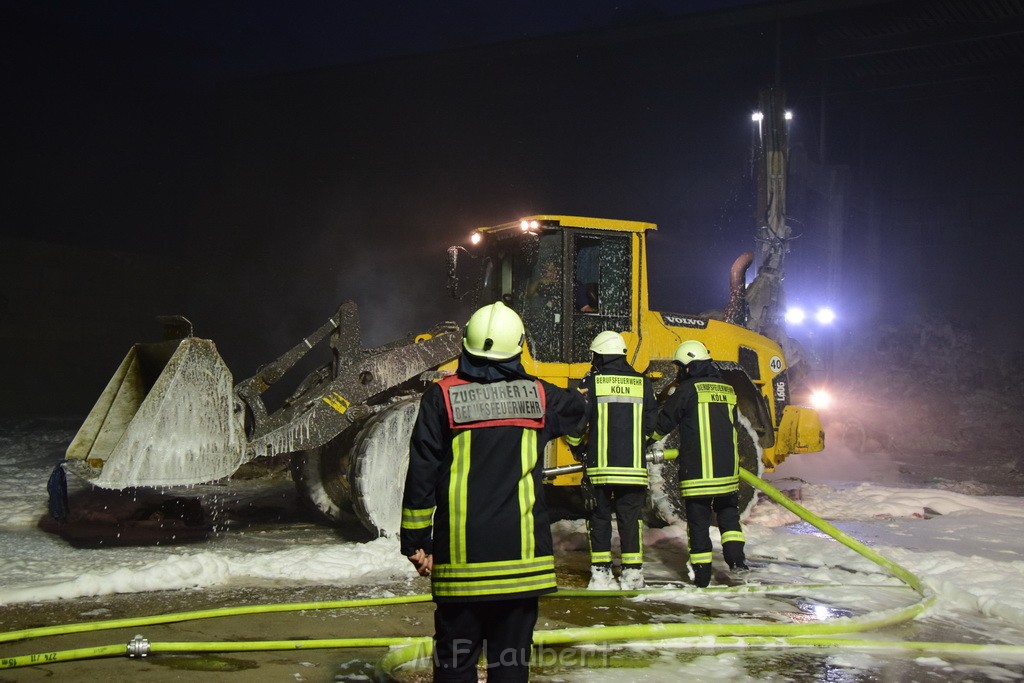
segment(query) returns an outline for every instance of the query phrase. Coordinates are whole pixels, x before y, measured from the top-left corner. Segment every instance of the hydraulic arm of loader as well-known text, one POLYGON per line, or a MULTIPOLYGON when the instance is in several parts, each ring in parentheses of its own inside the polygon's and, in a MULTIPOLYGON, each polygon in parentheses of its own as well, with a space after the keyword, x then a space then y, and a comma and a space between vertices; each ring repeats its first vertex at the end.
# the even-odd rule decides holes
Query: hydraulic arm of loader
POLYGON ((379 401, 408 381, 457 357, 460 350, 461 336, 455 323, 445 323, 413 340, 403 340, 381 348, 365 350, 361 348, 357 308, 354 302, 345 302, 331 319, 312 334, 272 363, 265 366, 253 377, 237 384, 235 393, 249 407, 252 427, 249 443, 250 458, 311 449, 324 445, 370 412, 367 406, 379 401), (260 396, 328 334, 334 358, 331 364, 308 376, 280 410, 269 415, 260 396))

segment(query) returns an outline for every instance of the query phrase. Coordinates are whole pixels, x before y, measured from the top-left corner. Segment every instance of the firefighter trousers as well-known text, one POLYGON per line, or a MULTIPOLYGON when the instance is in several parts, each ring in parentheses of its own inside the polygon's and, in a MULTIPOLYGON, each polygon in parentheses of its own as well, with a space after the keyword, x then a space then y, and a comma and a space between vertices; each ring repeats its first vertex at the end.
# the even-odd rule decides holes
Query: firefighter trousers
MULTIPOLYGON (((713 513, 717 518, 717 525, 724 539, 733 538, 743 539, 738 506, 738 491, 727 495, 689 497, 684 498, 691 564, 711 564, 712 544, 709 532, 713 513)), ((744 555, 743 550, 744 543, 741 539, 723 542, 723 553, 730 566, 738 560, 742 561, 744 555)))
POLYGON ((482 650, 486 650, 487 668, 487 680, 491 683, 524 683, 528 680, 533 631, 538 617, 538 597, 501 600, 437 603, 434 617, 435 627, 433 668, 435 681, 477 683, 477 666, 482 650))
POLYGON ((588 523, 592 564, 602 565, 611 563, 611 549, 612 531, 611 520, 613 508, 615 513, 619 535, 623 566, 638 566, 642 564, 642 513, 646 497, 647 488, 643 486, 619 485, 594 485, 595 505, 588 523))

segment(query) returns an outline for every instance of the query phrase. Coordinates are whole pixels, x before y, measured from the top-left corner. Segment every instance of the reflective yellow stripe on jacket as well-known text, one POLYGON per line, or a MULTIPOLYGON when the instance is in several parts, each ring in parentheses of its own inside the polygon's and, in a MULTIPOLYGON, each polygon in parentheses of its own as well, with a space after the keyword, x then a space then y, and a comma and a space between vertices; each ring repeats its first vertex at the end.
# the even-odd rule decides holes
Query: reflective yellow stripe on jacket
POLYGON ((450 551, 453 564, 465 562, 467 558, 466 541, 466 523, 468 504, 468 481, 471 451, 471 431, 467 430, 457 434, 452 442, 453 458, 449 483, 449 523, 450 551))
POLYGON ((408 529, 420 529, 429 528, 432 524, 432 519, 435 507, 421 509, 414 509, 402 508, 402 514, 401 527, 408 529))
POLYGON ((554 559, 551 555, 529 559, 495 562, 434 565, 432 573, 432 587, 434 595, 440 597, 465 597, 515 593, 546 589, 556 588, 556 581, 554 573, 554 559))
POLYGON ((532 559, 535 554, 535 531, 533 514, 525 514, 525 510, 532 510, 534 506, 536 493, 531 473, 537 461, 537 433, 533 430, 523 430, 521 446, 521 475, 518 487, 518 493, 521 515, 521 523, 520 536, 523 559, 532 559))

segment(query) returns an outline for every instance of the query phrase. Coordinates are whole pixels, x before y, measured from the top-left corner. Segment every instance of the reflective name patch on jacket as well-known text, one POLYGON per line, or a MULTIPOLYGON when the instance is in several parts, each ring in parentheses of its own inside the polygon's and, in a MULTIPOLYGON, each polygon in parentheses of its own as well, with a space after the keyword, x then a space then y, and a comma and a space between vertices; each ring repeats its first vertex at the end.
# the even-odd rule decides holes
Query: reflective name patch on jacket
POLYGON ((452 422, 457 425, 497 420, 514 420, 518 419, 537 420, 544 418, 544 409, 538 384, 527 379, 484 384, 468 383, 448 387, 448 393, 452 422))
POLYGON ((698 396, 698 403, 719 403, 736 404, 736 396, 734 388, 730 385, 716 382, 698 382, 694 386, 698 396))
POLYGON ((595 384, 595 394, 598 398, 598 402, 642 402, 644 397, 644 377, 638 377, 615 375, 603 375, 599 374, 594 376, 595 384))

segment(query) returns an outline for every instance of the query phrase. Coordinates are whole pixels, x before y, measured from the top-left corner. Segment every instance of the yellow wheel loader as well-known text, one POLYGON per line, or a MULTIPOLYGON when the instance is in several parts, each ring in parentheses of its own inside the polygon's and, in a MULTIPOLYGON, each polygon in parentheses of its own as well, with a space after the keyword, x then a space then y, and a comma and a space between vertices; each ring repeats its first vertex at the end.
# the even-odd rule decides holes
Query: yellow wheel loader
MULTIPOLYGON (((344 525, 355 518, 373 535, 390 535, 398 530, 409 440, 420 397, 427 384, 455 370, 461 346, 461 326, 450 323, 380 348, 362 349, 356 305, 346 302, 322 327, 252 377, 236 384, 211 341, 193 337, 133 346, 68 448, 68 469, 104 488, 161 487, 203 483, 231 476, 245 462, 288 453, 295 482, 307 500, 329 518, 344 525), (321 368, 307 376, 278 410, 268 411, 261 396, 312 349, 324 347, 330 350, 321 368)), ((677 374, 670 360, 677 345, 688 338, 702 341, 737 392, 742 415, 741 464, 752 472, 774 467, 790 454, 821 451, 824 437, 816 412, 792 404, 786 361, 779 344, 741 326, 704 316, 652 311, 648 305, 646 238, 656 225, 631 221, 539 214, 507 224, 477 228, 466 245, 449 248, 449 285, 454 297, 475 296, 480 305, 500 300, 521 314, 528 334, 522 358, 526 371, 562 387, 578 384, 590 365, 589 343, 600 330, 620 331, 628 344, 628 361, 652 379, 658 391, 668 391, 677 374)), ((571 501, 579 496, 581 479, 564 439, 551 443, 544 457, 553 501, 571 501)), ((681 505, 672 462, 652 465, 652 516, 671 522, 681 505)), ((732 304, 743 294, 734 277, 732 304)))

